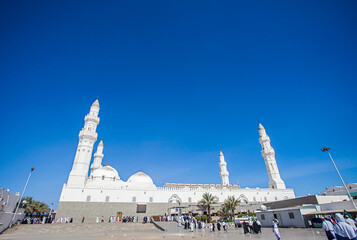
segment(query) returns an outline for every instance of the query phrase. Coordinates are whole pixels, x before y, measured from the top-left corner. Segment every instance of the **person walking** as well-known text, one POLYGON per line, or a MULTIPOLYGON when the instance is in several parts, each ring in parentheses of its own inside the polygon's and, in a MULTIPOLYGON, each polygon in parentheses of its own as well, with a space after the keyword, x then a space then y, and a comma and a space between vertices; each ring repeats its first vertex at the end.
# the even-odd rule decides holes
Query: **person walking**
POLYGON ((226 232, 227 232, 226 226, 226 222, 224 220, 222 223, 223 230, 226 232))
POLYGON ((275 235, 277 238, 277 240, 280 240, 281 236, 278 228, 279 221, 277 219, 273 219, 273 231, 275 235))
POLYGON ((83 215, 82 222, 83 224, 85 220, 85 217, 83 215))
POLYGON ((355 223, 353 219, 351 219, 349 215, 345 215, 345 222, 351 226, 355 232, 356 234, 357 232, 357 228, 355 223))
POLYGON ((217 222, 217 230, 220 231, 221 229, 221 224, 218 220, 217 222))
POLYGON ((249 232, 252 233, 253 233, 253 222, 251 218, 248 220, 249 232))
POLYGON ((340 213, 336 213, 335 216, 336 224, 334 225, 334 229, 336 236, 337 239, 340 240, 356 240, 357 238, 357 236, 355 232, 352 227, 348 224, 346 223, 344 218, 340 213))
POLYGON ((336 238, 333 225, 332 222, 331 222, 324 217, 322 219, 323 222, 322 227, 325 231, 326 233, 327 239, 331 240, 335 240, 336 238))
POLYGON ((250 233, 249 232, 248 226, 246 221, 245 220, 242 224, 243 226, 244 234, 250 233))
POLYGON ((262 233, 261 230, 261 223, 258 219, 256 222, 257 223, 257 227, 258 233, 262 233))

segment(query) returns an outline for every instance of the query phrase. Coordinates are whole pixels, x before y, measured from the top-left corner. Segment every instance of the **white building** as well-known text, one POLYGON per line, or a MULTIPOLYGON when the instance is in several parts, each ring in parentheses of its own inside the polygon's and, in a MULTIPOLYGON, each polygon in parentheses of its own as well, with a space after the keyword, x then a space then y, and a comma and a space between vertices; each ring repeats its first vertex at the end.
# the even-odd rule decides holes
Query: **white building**
MULTIPOLYGON (((324 192, 323 191, 323 195, 329 196, 330 195, 347 195, 347 192, 344 186, 331 186, 333 187, 326 188, 324 192)), ((357 183, 349 183, 345 185, 347 186, 346 187, 353 198, 357 198, 357 183)))
POLYGON ((164 187, 156 186, 150 176, 141 171, 134 174, 126 181, 122 181, 117 171, 110 166, 102 166, 104 143, 100 140, 91 165, 92 151, 97 138, 96 129, 100 121, 98 116, 100 107, 97 99, 92 105, 89 112, 85 118, 85 124, 79 134, 79 141, 72 169, 67 182, 63 187, 59 202, 57 218, 71 216, 77 222, 84 217, 90 222, 95 221, 96 216, 103 216, 107 218, 111 216, 118 216, 137 215, 142 216, 172 214, 178 214, 184 206, 197 210, 197 202, 202 199, 203 193, 208 192, 216 196, 219 202, 223 203, 227 197, 233 195, 243 203, 257 203, 294 198, 295 196, 293 189, 286 189, 285 184, 281 178, 276 162, 274 149, 270 146, 270 140, 263 126, 259 122, 259 132, 262 151, 269 177, 269 188, 263 189, 259 188, 251 189, 229 184, 229 175, 223 153, 219 152, 219 161, 221 184, 194 184, 166 183, 164 187))
POLYGON ((281 201, 277 201, 264 204, 260 211, 256 211, 257 218, 260 220, 263 227, 272 227, 272 221, 274 218, 278 219, 280 227, 308 227, 308 220, 312 220, 313 216, 325 210, 339 209, 343 209, 342 206, 346 209, 351 209, 352 204, 350 200, 349 202, 347 196, 326 196, 310 195, 308 196, 295 198, 281 201))

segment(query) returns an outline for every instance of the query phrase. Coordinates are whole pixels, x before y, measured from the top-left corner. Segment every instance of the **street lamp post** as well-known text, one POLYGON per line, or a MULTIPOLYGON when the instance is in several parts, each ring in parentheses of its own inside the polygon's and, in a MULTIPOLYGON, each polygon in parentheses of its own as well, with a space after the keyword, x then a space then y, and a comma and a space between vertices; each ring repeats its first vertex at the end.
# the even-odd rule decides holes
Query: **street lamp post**
POLYGON ((357 209, 356 205, 353 200, 347 187, 337 167, 329 151, 332 148, 328 147, 325 147, 320 150, 324 152, 326 151, 328 154, 338 174, 341 180, 346 191, 348 196, 352 203, 355 209, 357 209))
POLYGON ((17 206, 14 214, 12 220, 13 221, 16 215, 20 204, 27 186, 32 173, 33 172, 35 168, 31 168, 31 171, 30 172, 24 188, 23 190, 17 206))
MULTIPOLYGON (((52 202, 51 205, 51 206, 49 214, 49 221, 51 221, 52 217, 51 212, 52 212, 53 204, 52 202)), ((50 223, 52 222, 48 222, 50 223)))

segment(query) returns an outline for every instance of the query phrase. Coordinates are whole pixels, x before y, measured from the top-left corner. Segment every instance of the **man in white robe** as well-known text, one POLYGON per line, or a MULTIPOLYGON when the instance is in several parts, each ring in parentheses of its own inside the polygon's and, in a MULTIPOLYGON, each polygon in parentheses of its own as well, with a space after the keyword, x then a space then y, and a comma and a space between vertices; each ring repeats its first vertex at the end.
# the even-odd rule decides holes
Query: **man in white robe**
POLYGON ((353 219, 351 219, 347 214, 345 217, 345 222, 351 226, 354 230, 357 234, 357 228, 355 222, 354 223, 353 219))
POLYGON ((337 222, 334 226, 334 230, 336 235, 338 239, 355 239, 357 236, 355 232, 352 227, 348 224, 346 223, 344 218, 340 213, 336 213, 335 216, 336 222, 337 222))
POLYGON ((273 222, 273 231, 275 235, 277 238, 277 240, 280 240, 281 236, 278 228, 279 221, 276 219, 274 219, 273 222))
POLYGON ((323 224, 322 223, 322 228, 325 230, 327 238, 330 240, 332 240, 336 239, 336 238, 333 225, 332 222, 331 222, 325 218, 322 218, 323 224))

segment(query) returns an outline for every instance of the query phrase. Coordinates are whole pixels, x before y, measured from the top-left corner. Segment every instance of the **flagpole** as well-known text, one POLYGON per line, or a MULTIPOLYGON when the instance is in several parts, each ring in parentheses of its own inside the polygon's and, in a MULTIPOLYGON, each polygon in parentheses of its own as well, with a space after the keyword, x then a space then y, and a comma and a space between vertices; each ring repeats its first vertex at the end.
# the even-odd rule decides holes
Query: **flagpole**
POLYGON ((328 147, 325 147, 320 150, 324 152, 327 151, 328 154, 338 174, 341 180, 346 191, 348 196, 352 203, 355 209, 357 209, 357 207, 353 200, 347 187, 337 167, 329 151, 332 148, 328 147))

